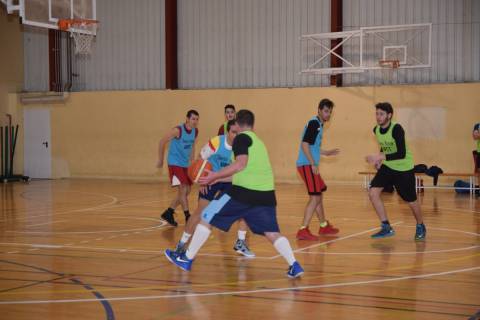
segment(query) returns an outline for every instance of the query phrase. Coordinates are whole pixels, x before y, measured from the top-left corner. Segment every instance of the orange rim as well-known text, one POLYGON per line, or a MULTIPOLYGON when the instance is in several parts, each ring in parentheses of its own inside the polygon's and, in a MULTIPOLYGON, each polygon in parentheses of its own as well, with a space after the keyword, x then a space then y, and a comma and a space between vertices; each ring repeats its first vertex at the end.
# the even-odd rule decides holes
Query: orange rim
POLYGON ((400 67, 400 61, 398 60, 380 60, 379 63, 380 67, 390 68, 395 69, 400 67))
POLYGON ((89 25, 97 24, 100 22, 96 20, 86 19, 59 19, 58 24, 59 29, 63 31, 66 31, 70 29, 70 27, 74 26, 89 25))

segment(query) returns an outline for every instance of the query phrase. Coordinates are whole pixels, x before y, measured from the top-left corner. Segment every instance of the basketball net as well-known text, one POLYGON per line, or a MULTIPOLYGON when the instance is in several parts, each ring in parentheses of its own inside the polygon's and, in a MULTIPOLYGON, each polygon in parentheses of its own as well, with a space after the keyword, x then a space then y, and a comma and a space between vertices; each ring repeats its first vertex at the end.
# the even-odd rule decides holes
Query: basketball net
POLYGON ((94 37, 95 37, 98 21, 94 20, 82 19, 60 19, 58 23, 60 30, 65 31, 69 31, 71 36, 74 40, 75 46, 75 54, 91 54, 91 45, 94 37))
POLYGON ((383 78, 387 80, 391 83, 393 79, 393 74, 397 71, 400 66, 400 64, 399 60, 380 60, 379 62, 379 66, 382 67, 383 78))

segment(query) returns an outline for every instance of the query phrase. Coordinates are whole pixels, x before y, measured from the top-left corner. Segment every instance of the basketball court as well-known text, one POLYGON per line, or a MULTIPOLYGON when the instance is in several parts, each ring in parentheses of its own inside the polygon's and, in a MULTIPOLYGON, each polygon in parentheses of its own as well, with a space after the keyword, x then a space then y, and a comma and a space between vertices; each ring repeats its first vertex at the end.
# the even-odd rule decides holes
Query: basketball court
MULTIPOLYGON (((198 85, 203 78, 191 70, 198 60, 174 49, 176 67, 171 71, 171 54, 166 47, 164 86, 159 94, 148 88, 124 90, 116 83, 105 89, 89 68, 103 52, 100 44, 113 24, 131 19, 126 9, 138 15, 138 8, 119 3, 118 20, 101 19, 106 0, 1 0, 0 15, 16 16, 23 25, 25 48, 31 48, 42 32, 56 53, 45 56, 49 63, 49 90, 20 90, 9 93, 6 113, 15 115, 2 132, 2 181, 0 187, 0 319, 249 319, 259 317, 266 319, 480 319, 480 200, 475 194, 477 179, 471 168, 471 150, 463 146, 473 145, 470 123, 479 122, 479 112, 469 105, 468 113, 449 109, 454 91, 466 101, 477 101, 478 84, 438 84, 458 88, 417 89, 419 83, 432 85, 430 69, 438 76, 443 53, 437 47, 439 23, 433 19, 421 21, 382 20, 382 24, 345 25, 349 13, 363 10, 344 0, 344 28, 339 30, 311 24, 298 37, 284 28, 286 37, 294 38, 296 49, 284 48, 278 36, 264 45, 292 51, 297 59, 283 71, 294 82, 267 86, 258 74, 240 80, 249 85, 235 93, 236 84, 217 87, 211 73, 221 73, 207 57, 203 57, 206 88, 198 85), (185 220, 179 207, 176 212, 177 228, 159 217, 177 193, 167 180, 168 169, 154 169, 159 136, 182 119, 189 105, 198 103, 201 116, 197 152, 220 124, 224 104, 230 102, 255 109, 260 135, 265 139, 276 176, 277 215, 281 233, 288 238, 296 258, 306 271, 302 277, 289 279, 285 260, 265 238, 248 232, 247 241, 256 258, 245 258, 232 249, 238 232, 235 224, 229 233, 214 229, 188 273, 176 267, 165 258, 165 249, 173 249, 182 235, 185 220), (417 178, 418 198, 428 232, 425 241, 414 241, 416 222, 408 206, 395 192, 381 195, 396 236, 372 240, 371 235, 379 230, 379 221, 372 206, 361 171, 374 169, 365 165, 363 149, 378 150, 378 146, 370 140, 374 123, 373 103, 391 98, 401 107, 398 115, 412 137, 414 154, 433 163, 448 158, 445 175, 435 187, 425 178, 417 178), (341 147, 343 160, 328 159, 319 167, 329 187, 324 198, 325 212, 341 232, 312 241, 295 239, 308 197, 294 168, 302 126, 315 112, 317 104, 294 108, 297 97, 308 96, 316 103, 323 94, 335 100, 334 119, 328 124, 325 139, 328 147, 341 147), (454 178, 470 177, 465 193, 452 188, 454 178), (336 131, 336 124, 369 121, 362 132, 349 124, 336 131), (342 86, 346 88, 332 88, 319 92, 303 87, 331 85, 342 86), (340 108, 348 100, 360 110, 347 113, 340 108), (420 129, 416 125, 421 117, 433 128, 420 129), (451 113, 458 113, 454 126, 460 133, 452 134, 451 113), (432 90, 433 100, 427 100, 423 90, 432 90), (144 113, 128 108, 145 104, 144 113), (289 97, 291 87, 301 87, 289 97), (359 167, 351 158, 361 158, 359 167), (428 110, 417 113, 415 106, 428 110), (88 86, 100 84, 90 92, 88 86), (360 86, 373 84, 368 90, 360 86)), ((198 4, 165 0, 161 5, 175 3, 175 21, 181 33, 198 4)), ((273 12, 278 16, 297 6, 310 18, 310 10, 320 10, 320 3, 303 8, 296 0, 273 12)), ((190 213, 197 207, 198 183, 189 195, 190 213)), ((254 45, 263 46, 252 28, 231 42, 252 36, 254 45)), ((249 1, 249 10, 266 14, 269 5, 255 7, 255 1, 249 1)), ((198 13, 214 19, 220 12, 220 2, 213 4, 214 13, 198 13)), ((224 35, 207 23, 205 29, 220 39, 224 35)), ((138 45, 137 53, 149 60, 147 47, 138 45)), ((36 78, 27 71, 36 69, 25 65, 25 83, 36 78)), ((213 50, 205 49, 221 65, 223 60, 213 50)), ((320 227, 315 217, 309 229, 314 232, 320 227)), ((36 61, 26 49, 24 61, 36 61)), ((201 39, 193 48, 203 53, 201 39)), ((182 35, 191 37, 196 32, 193 28, 182 35)), ((167 22, 165 40, 171 41, 167 22)), ((478 22, 467 21, 480 31, 478 22)), ((143 74, 139 64, 135 75, 143 74)), ((226 1, 235 12, 236 4, 226 1)), ((172 11, 165 10, 164 21, 172 11)), ((132 32, 132 38, 145 36, 132 32)), ((156 8, 152 1, 147 9, 156 8)), ((281 60, 289 61, 287 53, 281 60)))
POLYGON ((174 247, 182 229, 167 226, 157 215, 167 204, 172 193, 169 187, 152 188, 158 184, 142 182, 72 180, 68 181, 36 181, 29 184, 6 185, 2 187, 1 296, 1 310, 8 319, 28 319, 39 316, 55 319, 115 318, 176 319, 238 318, 262 316, 285 319, 295 317, 351 318, 353 313, 360 318, 427 319, 467 319, 478 311, 478 279, 480 272, 478 213, 480 209, 478 201, 456 196, 449 191, 429 192, 420 198, 430 232, 428 241, 415 243, 413 237, 415 224, 413 218, 397 196, 386 196, 385 201, 398 235, 392 238, 371 241, 370 234, 377 230, 377 223, 366 193, 359 187, 333 187, 325 208, 342 231, 335 237, 322 237, 318 243, 294 240, 297 222, 301 218, 304 203, 303 186, 282 184, 278 187, 279 221, 283 232, 291 239, 295 252, 308 272, 299 281, 285 278, 285 264, 268 242, 260 236, 249 236, 249 244, 258 256, 253 259, 240 257, 231 249, 236 232, 226 233, 215 231, 189 274, 174 267, 164 258, 163 249, 174 247))

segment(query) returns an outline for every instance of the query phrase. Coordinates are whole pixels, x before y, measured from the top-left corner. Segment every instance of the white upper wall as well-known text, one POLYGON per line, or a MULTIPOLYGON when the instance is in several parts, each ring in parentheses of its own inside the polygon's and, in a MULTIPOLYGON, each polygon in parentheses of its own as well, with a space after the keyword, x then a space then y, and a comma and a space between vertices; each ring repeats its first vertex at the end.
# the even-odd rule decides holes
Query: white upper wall
POLYGON ((432 23, 432 67, 428 69, 406 70, 400 70, 392 75, 391 81, 380 71, 372 71, 359 74, 352 74, 344 76, 344 85, 368 85, 388 83, 436 83, 480 81, 480 1, 476 0, 343 0, 344 5, 344 30, 351 30, 366 26, 432 23))
MULTIPOLYGON (((134 90, 161 89, 165 88, 165 7, 164 0, 97 0, 97 18, 100 22, 91 56, 75 56, 73 63, 73 91, 96 90, 134 90)), ((27 27, 24 34, 25 42, 25 89, 32 91, 48 91, 48 33, 46 29, 27 27)), ((62 79, 65 84, 66 77, 62 79)))
MULTIPOLYGON (((313 62, 313 57, 305 53, 299 41, 300 34, 330 32, 330 0, 178 0, 178 80, 180 88, 239 88, 329 86, 329 76, 299 75, 300 70, 313 62)), ((480 81, 480 0, 343 0, 343 19, 344 31, 366 26, 433 22, 432 47, 432 69, 400 70, 390 77, 385 75, 385 71, 374 71, 344 76, 344 85, 361 85, 407 83, 434 83, 480 81)), ((164 0, 97 0, 97 13, 100 25, 91 56, 77 57, 73 62, 74 80, 73 91, 94 90, 136 90, 165 88, 165 71, 164 0)), ((33 91, 44 91, 48 89, 48 38, 46 32, 25 28, 25 89, 33 91)), ((343 54, 349 54, 352 47, 345 46, 343 54)))
POLYGON ((316 76, 306 77, 299 74, 303 59, 299 39, 302 34, 317 32, 328 32, 330 28, 330 0, 187 0, 178 0, 179 7, 178 28, 178 40, 179 84, 180 88, 224 88, 289 87, 315 86, 328 85, 327 77, 316 76))

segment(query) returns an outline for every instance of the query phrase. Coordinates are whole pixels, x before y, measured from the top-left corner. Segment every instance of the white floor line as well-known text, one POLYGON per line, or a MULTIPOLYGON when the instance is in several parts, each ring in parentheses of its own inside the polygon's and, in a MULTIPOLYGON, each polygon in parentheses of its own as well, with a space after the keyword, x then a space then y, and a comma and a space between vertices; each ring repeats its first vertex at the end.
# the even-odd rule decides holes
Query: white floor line
POLYGON ((423 254, 444 253, 448 253, 452 252, 472 250, 480 248, 480 245, 476 245, 467 247, 451 249, 437 250, 423 251, 397 252, 391 251, 393 252, 299 252, 299 254, 323 255, 406 255, 423 254))
MULTIPOLYGON (((15 221, 19 221, 28 220, 44 217, 50 217, 54 216, 67 214, 71 213, 82 212, 97 210, 103 207, 108 206, 117 203, 119 199, 111 195, 99 193, 97 193, 75 192, 78 193, 88 194, 99 195, 104 196, 111 199, 109 202, 91 207, 89 207, 82 209, 66 210, 68 211, 54 213, 50 214, 46 214, 34 216, 30 216, 22 218, 16 218, 15 221)), ((5 221, 7 220, 0 220, 0 222, 5 221)))
POLYGON ((128 232, 137 231, 145 231, 159 229, 167 225, 168 224, 164 221, 160 221, 159 220, 160 224, 152 227, 140 228, 131 229, 119 230, 94 231, 76 231, 68 232, 36 231, 7 231, 5 232, 20 234, 53 234, 57 235, 62 234, 91 234, 114 233, 128 232))
POLYGON ((480 267, 470 267, 472 268, 459 269, 442 272, 399 277, 373 280, 338 283, 315 285, 299 286, 295 286, 279 288, 273 288, 250 290, 244 290, 220 292, 194 293, 185 293, 177 292, 174 294, 167 295, 145 296, 122 297, 112 298, 104 298, 98 299, 94 298, 80 299, 44 300, 0 301, 0 305, 36 304, 69 303, 96 302, 103 301, 113 302, 114 301, 132 301, 147 300, 170 299, 192 297, 198 297, 221 296, 247 294, 251 294, 277 292, 296 290, 302 290, 351 286, 365 285, 415 279, 421 279, 472 271, 480 270, 480 267))
MULTIPOLYGON (((15 243, 0 243, 0 245, 24 246, 37 248, 54 249, 72 249, 97 251, 114 252, 129 253, 127 252, 135 253, 139 253, 159 255, 163 255, 164 251, 163 249, 159 250, 145 250, 137 249, 115 248, 104 248, 96 247, 76 246, 72 244, 66 245, 57 245, 37 244, 15 243)), ((206 253, 199 253, 198 256, 226 257, 237 258, 241 259, 246 257, 238 255, 212 254, 206 253)), ((254 259, 270 260, 272 257, 255 257, 254 259)), ((251 258, 245 258, 248 259, 253 259, 251 258)))
POLYGON ((29 227, 33 227, 45 225, 50 225, 55 223, 59 223, 69 221, 67 220, 60 220, 56 221, 52 221, 38 224, 29 225, 26 225, 27 229, 29 227))
MULTIPOLYGON (((313 248, 331 243, 332 243, 348 239, 361 235, 372 232, 378 229, 380 227, 375 227, 377 228, 372 228, 367 230, 356 233, 346 236, 338 238, 333 239, 331 240, 313 244, 309 246, 306 247, 293 250, 294 253, 300 252, 313 248)), ((269 258, 271 259, 275 259, 281 257, 281 255, 276 255, 269 258)), ((390 224, 393 226, 403 223, 403 221, 398 222, 390 224)))

